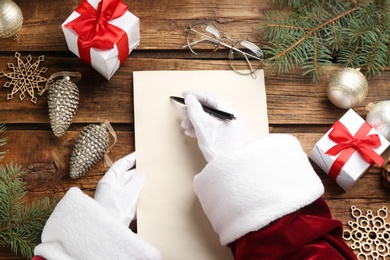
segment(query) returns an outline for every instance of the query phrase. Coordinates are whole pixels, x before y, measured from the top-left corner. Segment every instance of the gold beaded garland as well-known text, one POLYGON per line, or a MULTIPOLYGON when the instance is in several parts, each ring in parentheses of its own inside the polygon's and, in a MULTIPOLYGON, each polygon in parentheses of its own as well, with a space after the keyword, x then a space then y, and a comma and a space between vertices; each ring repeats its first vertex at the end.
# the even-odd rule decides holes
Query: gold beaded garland
POLYGON ((336 106, 341 108, 346 109, 352 108, 362 103, 367 96, 368 92, 368 84, 367 80, 363 74, 358 69, 348 68, 343 68, 338 71, 330 77, 327 86, 327 95, 330 101, 336 106))
POLYGON ((18 5, 11 0, 3 0, 1 1, 0 2, 0 38, 6 38, 11 37, 13 36, 17 38, 17 33, 22 26, 23 20, 23 15, 18 5))

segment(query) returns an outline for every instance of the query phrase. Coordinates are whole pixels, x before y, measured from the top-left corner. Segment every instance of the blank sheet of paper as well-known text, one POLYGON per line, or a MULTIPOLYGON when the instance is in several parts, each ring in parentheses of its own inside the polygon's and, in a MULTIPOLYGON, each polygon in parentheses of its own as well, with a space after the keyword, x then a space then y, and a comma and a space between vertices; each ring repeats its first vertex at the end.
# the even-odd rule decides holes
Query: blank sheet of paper
POLYGON ((268 123, 263 70, 258 70, 256 78, 240 75, 232 71, 146 71, 134 72, 134 99, 136 164, 137 170, 145 173, 146 181, 138 203, 137 214, 137 226, 138 234, 161 251, 163 259, 171 260, 180 259, 192 260, 233 259, 229 248, 220 245, 218 236, 214 231, 201 206, 193 190, 192 182, 194 176, 202 170, 206 163, 198 147, 196 139, 185 136, 181 126, 182 116, 177 108, 183 105, 171 100, 169 96, 180 96, 184 90, 200 90, 216 93, 228 102, 231 107, 245 119, 248 141, 262 136, 268 133, 268 123))

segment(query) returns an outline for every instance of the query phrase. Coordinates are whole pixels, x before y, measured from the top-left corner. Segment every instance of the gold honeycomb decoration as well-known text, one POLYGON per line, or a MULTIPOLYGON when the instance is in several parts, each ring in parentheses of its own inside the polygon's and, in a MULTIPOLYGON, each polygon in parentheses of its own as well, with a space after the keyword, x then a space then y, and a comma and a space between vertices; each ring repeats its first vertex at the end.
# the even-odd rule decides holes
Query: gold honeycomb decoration
POLYGON ((388 215, 388 211, 387 207, 383 207, 377 210, 376 215, 371 210, 367 210, 365 216, 360 209, 353 205, 351 208, 351 215, 356 219, 353 221, 348 221, 348 225, 349 229, 344 229, 343 236, 344 240, 350 243, 350 248, 355 251, 357 251, 357 255, 358 259, 363 259, 382 260, 389 259, 390 255, 390 224, 386 222, 388 215))

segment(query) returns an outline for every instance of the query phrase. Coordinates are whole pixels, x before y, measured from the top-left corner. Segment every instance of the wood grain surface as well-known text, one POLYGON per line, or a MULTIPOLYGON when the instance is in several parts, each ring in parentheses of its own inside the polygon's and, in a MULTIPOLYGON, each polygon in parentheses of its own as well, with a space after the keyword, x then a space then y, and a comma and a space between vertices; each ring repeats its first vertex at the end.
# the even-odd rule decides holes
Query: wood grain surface
MULTIPOLYGON (((60 26, 82 0, 15 0, 23 12, 24 18, 23 26, 19 33, 20 41, 16 42, 12 38, 0 39, 0 71, 8 72, 7 63, 15 63, 15 52, 22 53, 22 60, 30 53, 35 61, 40 54, 46 56, 40 65, 48 68, 45 78, 58 71, 77 71, 82 73, 82 80, 77 83, 80 91, 80 104, 72 125, 65 135, 59 138, 55 137, 49 124, 46 93, 34 104, 27 98, 22 103, 17 96, 7 102, 6 97, 10 89, 1 87, 9 80, 0 77, 0 122, 6 122, 7 130, 2 136, 7 137, 8 144, 0 149, 7 152, 2 164, 13 163, 20 164, 26 173, 25 178, 28 190, 26 202, 33 201, 43 196, 56 196, 59 200, 70 187, 78 186, 89 195, 93 195, 97 183, 107 170, 101 161, 81 179, 71 180, 68 173, 71 149, 81 129, 89 123, 99 124, 106 119, 111 122, 118 135, 118 142, 110 152, 111 159, 116 160, 134 150, 134 123, 132 86, 133 82, 132 71, 155 70, 225 70, 230 68, 227 52, 223 50, 208 58, 198 58, 180 47, 186 42, 186 26, 198 21, 216 20, 225 34, 235 39, 250 39, 261 45, 263 42, 257 30, 262 19, 264 11, 278 9, 278 5, 272 4, 265 0, 195 0, 146 0, 140 1, 124 0, 131 12, 140 18, 141 44, 132 53, 111 79, 107 80, 97 72, 74 55, 68 49, 60 26)), ((290 133, 299 139, 307 153, 332 124, 340 118, 346 111, 332 105, 327 98, 325 91, 328 77, 341 67, 335 64, 325 68, 321 82, 314 83, 301 76, 299 69, 287 74, 279 75, 273 74, 264 64, 269 124, 271 133, 290 133)), ((313 162, 313 166, 324 183, 326 190, 324 196, 335 218, 339 219, 345 224, 352 219, 350 212, 351 205, 356 205, 363 211, 370 209, 375 211, 384 206, 390 208, 390 191, 381 186, 380 168, 374 165, 349 192, 344 192, 326 176, 313 162)), ((366 113, 365 106, 369 103, 390 99, 390 72, 387 68, 381 75, 369 79, 370 90, 367 99, 354 110, 365 119, 366 113)), ((23 258, 12 253, 9 248, 0 248, 0 259, 9 260, 18 260, 23 258)), ((386 151, 383 155, 385 159, 390 156, 390 152, 386 151)))

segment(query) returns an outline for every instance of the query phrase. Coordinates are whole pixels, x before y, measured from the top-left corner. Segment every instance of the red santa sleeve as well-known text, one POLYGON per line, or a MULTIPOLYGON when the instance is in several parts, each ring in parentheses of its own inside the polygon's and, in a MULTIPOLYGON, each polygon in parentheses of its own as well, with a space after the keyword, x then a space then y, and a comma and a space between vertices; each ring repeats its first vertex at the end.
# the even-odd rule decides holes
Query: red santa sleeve
POLYGON ((35 256, 31 259, 34 260, 47 260, 42 257, 38 256, 35 256))
MULTIPOLYGON (((312 167, 298 140, 294 136, 283 134, 272 134, 247 144, 239 149, 219 154, 194 178, 194 189, 201 203, 204 210, 219 238, 222 245, 229 245, 237 259, 286 259, 290 256, 294 259, 306 259, 309 254, 315 255, 335 253, 354 256, 341 239, 341 222, 331 219, 328 207, 321 198, 324 188, 321 181, 312 167)), ((328 257, 325 259, 338 259, 328 257)))
POLYGON ((343 259, 357 259, 355 255, 342 239, 342 222, 332 219, 328 206, 321 197, 313 203, 283 217, 273 222, 267 226, 257 231, 250 232, 241 237, 228 245, 231 249, 235 260, 264 259, 280 259, 291 260, 314 259, 330 259, 334 260, 343 259))

